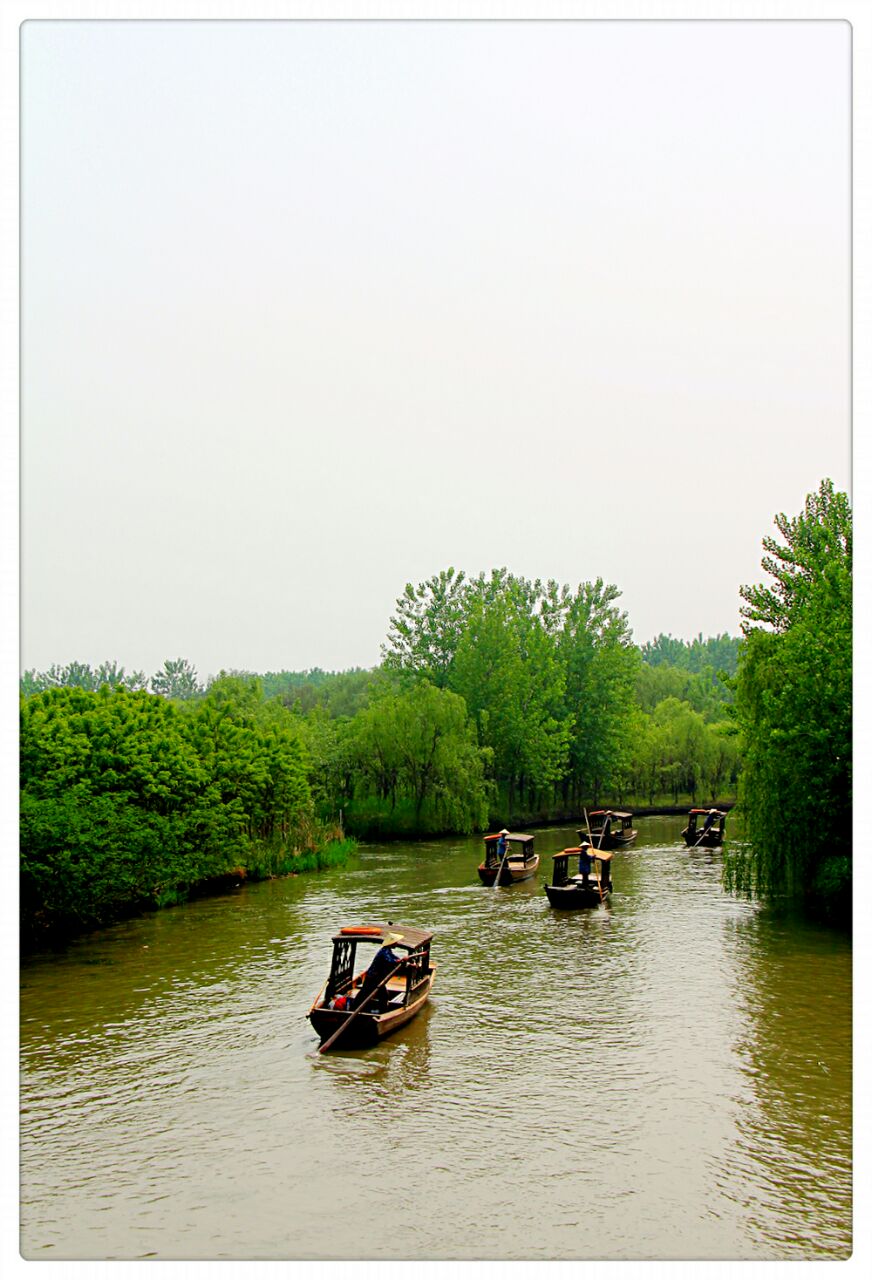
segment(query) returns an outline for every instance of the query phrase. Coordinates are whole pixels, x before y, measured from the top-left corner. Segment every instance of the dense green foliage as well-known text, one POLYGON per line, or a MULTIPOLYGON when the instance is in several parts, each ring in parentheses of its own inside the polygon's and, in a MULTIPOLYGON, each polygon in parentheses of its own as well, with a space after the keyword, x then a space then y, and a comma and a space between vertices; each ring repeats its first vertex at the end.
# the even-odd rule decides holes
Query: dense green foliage
MULTIPOLYGON (((198 751, 217 781, 223 778, 248 805, 247 837, 258 841, 276 836, 275 826, 261 818, 260 769, 251 734, 290 723, 307 756, 306 779, 315 812, 324 821, 341 821, 359 836, 409 835, 480 829, 490 820, 521 822, 560 816, 574 818, 584 803, 713 799, 734 791, 739 755, 727 672, 735 669, 738 641, 725 636, 686 642, 663 636, 641 649, 632 644, 626 615, 617 607, 618 589, 599 580, 575 588, 519 578, 502 569, 471 578, 450 568, 415 586, 408 584, 391 619, 381 667, 371 670, 225 673, 202 689, 189 662, 167 661, 150 683, 181 710, 197 709, 198 751), (218 721, 219 699, 233 703, 218 721), (215 720, 214 744, 202 736, 215 720)), ((65 672, 27 673, 21 691, 57 686, 65 672)), ((95 688, 96 674, 80 662, 65 670, 86 687, 95 688)), ((116 664, 104 664, 101 670, 124 676, 116 664)))
POLYGON ((179 901, 197 884, 235 872, 255 871, 269 862, 293 865, 294 853, 318 841, 308 780, 309 761, 293 715, 278 704, 264 704, 257 682, 225 679, 214 682, 204 699, 177 704, 147 691, 103 686, 96 692, 78 687, 55 687, 22 699, 20 742, 21 790, 21 901, 24 938, 47 931, 85 927, 121 916, 132 909, 179 901))
POLYGON ((704 640, 701 634, 689 643, 662 633, 652 641, 641 646, 641 653, 644 660, 651 667, 669 666, 694 673, 716 676, 719 672, 731 676, 736 675, 739 653, 739 642, 737 638, 724 634, 704 640))
POLYGON ((598 579, 571 587, 513 576, 504 568, 470 577, 451 568, 405 590, 396 603, 378 669, 340 672, 230 672, 201 684, 190 662, 170 659, 150 679, 107 661, 95 669, 79 661, 22 676, 21 750, 22 907, 26 933, 57 925, 85 927, 139 906, 176 902, 195 886, 225 876, 278 874, 343 859, 348 846, 326 841, 327 829, 367 836, 418 835, 479 830, 495 819, 509 823, 577 817, 584 804, 716 801, 733 796, 744 761, 741 795, 751 834, 750 852, 735 849, 726 862, 729 885, 761 895, 802 892, 837 906, 849 897, 851 852, 851 516, 847 498, 825 481, 796 520, 775 517, 782 542, 766 538, 763 564, 774 584, 742 588, 744 640, 723 635, 686 642, 664 634, 638 648, 633 642, 617 588, 598 579))
POLYGON ((728 882, 737 889, 762 896, 795 895, 824 908, 830 915, 846 915, 850 908, 852 841, 852 515, 846 494, 834 492, 831 481, 824 481, 797 518, 776 515, 775 524, 783 540, 765 538, 763 567, 774 580, 771 585, 742 587, 745 641, 737 679, 736 710, 744 741, 745 764, 740 791, 751 843, 748 854, 734 853, 727 861, 728 882))
POLYGON ((413 830, 420 830, 426 804, 435 829, 466 832, 483 827, 487 820, 487 791, 484 768, 489 754, 479 749, 475 729, 468 717, 463 698, 423 680, 397 691, 385 683, 354 721, 351 746, 355 776, 364 793, 373 794, 394 813, 399 799, 405 798, 411 806, 413 830))
POLYGON ((470 579, 450 568, 414 588, 410 583, 398 600, 383 653, 385 667, 411 679, 428 680, 461 696, 475 723, 480 743, 491 751, 491 775, 498 803, 507 816, 541 814, 616 785, 629 760, 633 718, 633 688, 640 657, 631 640, 626 615, 615 606, 618 590, 599 581, 581 584, 573 594, 568 586, 519 578, 502 569, 470 579))
POLYGON ((687 643, 664 636, 639 649, 632 644, 626 616, 617 606, 618 589, 599 580, 570 587, 515 578, 503 569, 470 580, 451 568, 416 586, 409 584, 398 601, 383 654, 385 668, 459 692, 474 718, 481 743, 492 750, 493 815, 511 819, 577 814, 583 802, 598 802, 602 796, 643 799, 652 805, 657 797, 715 798, 722 788, 733 791, 739 764, 738 741, 731 715, 732 691, 729 678, 736 670, 739 640, 724 636, 687 643))
POLYGON ((617 588, 597 580, 570 587, 519 578, 502 569, 470 578, 449 568, 417 586, 407 585, 391 619, 380 668, 339 672, 225 672, 202 685, 190 662, 169 659, 150 681, 109 661, 94 670, 82 662, 24 674, 22 688, 22 902, 26 928, 93 924, 138 906, 175 902, 197 885, 225 876, 278 874, 344 855, 338 846, 325 853, 324 831, 345 829, 359 837, 409 836, 479 830, 495 819, 513 824, 577 814, 600 799, 662 801, 730 794, 739 763, 729 681, 718 673, 734 669, 737 642, 725 637, 686 643, 664 636, 641 650, 633 644, 617 588))

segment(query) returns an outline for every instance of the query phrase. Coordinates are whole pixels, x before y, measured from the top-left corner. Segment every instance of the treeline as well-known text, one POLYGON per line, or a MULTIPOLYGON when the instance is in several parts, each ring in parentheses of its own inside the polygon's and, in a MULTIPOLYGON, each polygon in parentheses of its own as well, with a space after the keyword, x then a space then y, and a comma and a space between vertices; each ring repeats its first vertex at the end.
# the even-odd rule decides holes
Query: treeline
POLYGON ((142 670, 127 671, 115 661, 106 661, 93 669, 90 664, 74 661, 64 666, 55 664, 42 673, 32 669, 25 672, 20 681, 20 692, 26 696, 54 688, 71 687, 97 691, 105 685, 111 688, 124 688, 131 691, 144 691, 150 689, 153 693, 175 699, 192 698, 205 691, 199 682, 195 668, 186 659, 166 660, 162 669, 149 679, 142 670))
MULTIPOLYGON (((728 708, 733 696, 713 658, 693 671, 662 662, 652 665, 632 642, 627 614, 618 607, 619 590, 599 579, 575 588, 514 577, 503 569, 469 579, 450 568, 418 586, 408 585, 397 603, 382 656, 385 668, 413 681, 426 681, 462 696, 482 745, 492 753, 489 772, 494 788, 497 815, 526 820, 579 813, 581 804, 633 798, 709 794, 734 779, 739 758, 728 708)), ((718 637, 714 642, 694 644, 719 656, 730 638, 718 637)), ((680 656, 692 647, 661 636, 680 656)), ((737 639, 727 663, 735 668, 737 639)))
POLYGON ((847 499, 826 480, 798 518, 775 517, 783 543, 767 537, 763 565, 775 585, 742 587, 744 640, 724 635, 685 642, 665 635, 635 646, 617 588, 600 580, 569 586, 517 577, 502 568, 470 578, 451 567, 404 591, 395 604, 378 668, 340 672, 225 672, 203 683, 187 659, 171 659, 148 681, 110 661, 95 669, 79 662, 22 677, 22 907, 33 929, 61 918, 88 925, 137 904, 161 905, 228 871, 270 874, 316 859, 332 827, 363 837, 472 832, 494 821, 516 824, 578 816, 584 804, 698 803, 740 795, 751 843, 733 844, 726 860, 728 883, 736 890, 769 897, 796 894, 845 913, 851 885, 851 514, 847 499))
MULTIPOLYGON (((313 810, 322 821, 341 820, 350 832, 363 836, 421 835, 482 829, 491 819, 515 823, 577 816, 585 803, 715 798, 734 791, 739 757, 728 674, 736 668, 738 640, 725 636, 686 642, 663 636, 640 650, 632 641, 626 614, 617 607, 618 589, 599 580, 575 588, 517 577, 502 569, 469 577, 450 568, 415 586, 407 585, 391 618, 379 668, 341 672, 230 672, 203 684, 186 659, 169 660, 151 682, 153 690, 182 709, 211 702, 214 689, 258 689, 261 703, 300 742, 313 810)), ((96 670, 76 662, 68 667, 26 672, 21 691, 28 697, 68 684, 92 691, 104 684, 129 689, 124 670, 109 662, 96 670)))
POLYGON ((182 901, 194 887, 225 877, 256 877, 315 866, 346 857, 350 846, 318 821, 308 778, 309 764, 305 745, 292 717, 280 704, 264 701, 258 682, 229 677, 218 680, 197 700, 174 703, 157 694, 105 684, 97 691, 76 687, 53 687, 22 699, 20 743, 21 797, 21 918, 25 944, 58 932, 78 931, 141 909, 182 901))

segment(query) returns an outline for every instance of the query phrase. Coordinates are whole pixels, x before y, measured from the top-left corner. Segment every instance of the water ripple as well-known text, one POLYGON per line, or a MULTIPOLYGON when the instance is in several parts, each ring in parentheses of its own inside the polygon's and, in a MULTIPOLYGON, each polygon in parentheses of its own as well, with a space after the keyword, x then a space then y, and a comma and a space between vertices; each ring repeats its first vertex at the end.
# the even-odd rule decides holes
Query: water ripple
MULTIPOLYGON (((722 893, 718 854, 694 858, 677 841, 680 820, 640 820, 640 843, 614 857, 615 894, 606 906, 575 914, 550 910, 539 878, 508 889, 487 890, 476 879, 477 840, 365 849, 355 870, 246 886, 229 898, 207 899, 85 938, 60 957, 34 959, 22 973, 22 1246, 27 1258, 296 1258, 839 1258, 851 1251, 850 948, 828 932, 784 923, 722 893), (369 919, 433 927, 437 984, 428 1009, 393 1040, 369 1050, 320 1054, 305 1012, 325 978, 332 932, 343 923, 369 919)), ((574 833, 551 830, 537 836, 543 867, 574 833)))

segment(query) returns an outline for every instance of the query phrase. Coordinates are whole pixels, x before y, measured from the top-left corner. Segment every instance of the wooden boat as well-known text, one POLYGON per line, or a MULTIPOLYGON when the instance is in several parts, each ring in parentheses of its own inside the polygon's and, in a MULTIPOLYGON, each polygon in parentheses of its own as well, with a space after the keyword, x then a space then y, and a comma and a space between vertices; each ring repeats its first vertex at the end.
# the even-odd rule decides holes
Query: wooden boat
POLYGON ((485 885, 493 885, 499 876, 499 885, 507 885, 533 877, 539 865, 539 857, 534 850, 534 835, 506 832, 489 835, 484 838, 485 848, 484 860, 478 867, 478 874, 485 885), (498 853, 499 839, 505 833, 507 852, 504 857, 498 853))
POLYGON ((610 863, 613 855, 611 851, 599 851, 586 845, 582 847, 567 848, 553 855, 554 866, 551 884, 544 887, 550 906, 560 909, 575 909, 600 906, 610 896, 613 886, 610 869, 610 863), (586 854, 590 859, 592 864, 589 876, 585 876, 582 870, 582 862, 586 854), (569 865, 572 858, 577 859, 577 873, 570 874, 569 865))
POLYGON ((723 844, 725 827, 726 813, 717 809, 691 808, 688 814, 688 823, 681 833, 688 847, 718 847, 723 844))
POLYGON ((578 828, 579 839, 583 841, 589 839, 597 848, 612 849, 629 845, 636 838, 637 832, 632 826, 633 813, 601 809, 589 811, 590 834, 587 827, 578 828))
POLYGON ((322 1042, 326 1041, 346 1023, 348 1028, 336 1038, 336 1046, 341 1049, 371 1046, 409 1022, 426 1005, 434 980, 436 967, 429 956, 432 932, 409 926, 386 924, 343 927, 333 938, 332 963, 327 983, 309 1010, 308 1017, 322 1042), (356 1011, 353 1006, 355 996, 359 996, 366 969, 354 974, 358 945, 374 945, 377 950, 383 945, 389 938, 391 950, 406 956, 404 965, 387 980, 384 999, 378 997, 356 1011))

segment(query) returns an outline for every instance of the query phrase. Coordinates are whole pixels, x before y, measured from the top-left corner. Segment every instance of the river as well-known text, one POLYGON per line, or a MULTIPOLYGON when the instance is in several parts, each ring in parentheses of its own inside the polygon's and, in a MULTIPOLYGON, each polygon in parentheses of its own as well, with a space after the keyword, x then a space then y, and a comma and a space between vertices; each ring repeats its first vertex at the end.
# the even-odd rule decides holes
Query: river
POLYGON ((264 882, 120 924, 23 963, 21 997, 21 1250, 30 1259, 833 1259, 851 1252, 851 946, 846 936, 733 899, 720 888, 720 851, 689 851, 680 842, 678 817, 639 818, 637 843, 613 857, 614 896, 604 908, 562 913, 549 908, 542 888, 554 851, 576 841, 572 829, 537 831, 541 865, 534 881, 492 890, 479 884, 479 838, 364 847, 346 869, 264 882), (326 977, 333 933, 340 925, 387 920, 433 929, 437 975, 431 1003, 413 1023, 374 1049, 321 1054, 305 1013, 326 977))

